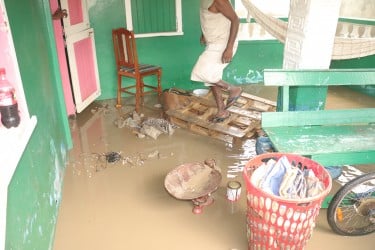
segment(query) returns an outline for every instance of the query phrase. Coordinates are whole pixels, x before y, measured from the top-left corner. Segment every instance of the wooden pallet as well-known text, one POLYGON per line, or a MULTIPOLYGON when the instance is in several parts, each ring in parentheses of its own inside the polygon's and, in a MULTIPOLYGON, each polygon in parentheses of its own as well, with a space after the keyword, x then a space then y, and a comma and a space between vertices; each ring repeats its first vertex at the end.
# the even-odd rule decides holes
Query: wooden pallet
MULTIPOLYGON (((231 117, 220 123, 215 123, 211 122, 217 111, 216 105, 212 93, 210 92, 205 96, 201 97, 193 96, 189 97, 191 101, 189 105, 183 108, 172 110, 167 110, 166 113, 171 123, 183 128, 188 129, 195 133, 208 136, 228 142, 233 142, 234 139, 239 138, 251 138, 255 136, 260 129, 261 112, 270 111, 275 111, 276 107, 276 103, 272 101, 249 94, 243 93, 234 105, 227 110, 231 112, 231 117)), ((229 95, 225 93, 223 96, 225 102, 229 95)))

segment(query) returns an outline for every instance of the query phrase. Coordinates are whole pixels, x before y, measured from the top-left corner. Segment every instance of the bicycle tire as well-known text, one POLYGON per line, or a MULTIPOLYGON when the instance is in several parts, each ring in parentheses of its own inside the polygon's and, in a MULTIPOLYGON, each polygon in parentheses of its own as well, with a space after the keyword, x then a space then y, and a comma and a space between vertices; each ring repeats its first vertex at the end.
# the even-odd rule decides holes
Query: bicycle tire
MULTIPOLYGON (((369 234, 375 231, 375 224, 373 214, 369 215, 364 215, 360 213, 355 205, 344 205, 344 202, 353 202, 354 197, 348 197, 348 200, 343 200, 349 195, 354 194, 353 189, 357 188, 367 182, 371 181, 371 186, 375 181, 375 172, 371 172, 360 176, 350 181, 343 186, 339 190, 333 197, 328 207, 327 214, 327 220, 329 225, 334 232, 341 235, 350 236, 357 236, 369 234), (368 224, 363 226, 357 227, 356 226, 361 220, 366 221, 364 220, 368 219, 368 224), (349 218, 351 211, 354 213, 355 218, 349 218), (348 215, 343 215, 343 210, 341 209, 341 205, 344 210, 348 215), (345 226, 346 223, 349 226, 345 226), (340 217, 340 212, 341 214, 341 220, 340 217)), ((373 196, 375 192, 375 184, 373 189, 366 194, 368 200, 372 206, 375 201, 375 197, 373 196)), ((361 200, 356 200, 357 205, 363 201, 362 196, 361 200)), ((372 207, 370 212, 373 212, 372 207)))

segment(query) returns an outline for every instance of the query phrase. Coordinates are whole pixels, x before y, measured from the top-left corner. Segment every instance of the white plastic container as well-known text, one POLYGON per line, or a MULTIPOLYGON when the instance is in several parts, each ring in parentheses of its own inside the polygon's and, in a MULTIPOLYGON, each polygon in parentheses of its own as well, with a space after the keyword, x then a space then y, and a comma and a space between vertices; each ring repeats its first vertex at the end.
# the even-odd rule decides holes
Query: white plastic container
POLYGON ((238 200, 240 198, 241 190, 241 183, 237 181, 229 181, 227 185, 227 198, 228 200, 233 202, 238 200))

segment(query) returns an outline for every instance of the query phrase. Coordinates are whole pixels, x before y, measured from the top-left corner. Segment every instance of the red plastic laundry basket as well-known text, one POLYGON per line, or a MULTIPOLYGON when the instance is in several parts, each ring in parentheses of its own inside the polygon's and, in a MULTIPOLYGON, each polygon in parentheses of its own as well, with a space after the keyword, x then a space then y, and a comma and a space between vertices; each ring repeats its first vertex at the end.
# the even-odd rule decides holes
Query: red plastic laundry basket
POLYGON ((274 249, 297 250, 304 249, 308 240, 311 236, 315 224, 315 220, 321 207, 322 202, 331 189, 332 183, 331 177, 324 167, 308 158, 297 155, 278 153, 265 153, 257 156, 248 162, 245 167, 243 175, 245 180, 247 192, 247 227, 248 249, 257 249, 261 250, 266 249, 274 249), (318 196, 302 199, 285 199, 265 192, 251 183, 250 178, 255 169, 272 158, 276 160, 285 155, 290 163, 303 169, 311 169, 319 180, 324 184, 325 190, 318 196))

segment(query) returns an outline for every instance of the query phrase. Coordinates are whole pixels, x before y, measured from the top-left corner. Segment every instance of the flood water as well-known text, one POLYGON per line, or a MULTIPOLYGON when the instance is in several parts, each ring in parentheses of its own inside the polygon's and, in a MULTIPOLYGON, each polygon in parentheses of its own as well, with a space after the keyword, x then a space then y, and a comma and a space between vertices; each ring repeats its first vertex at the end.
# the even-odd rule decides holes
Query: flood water
MULTIPOLYGON (((114 109, 114 100, 95 102, 75 118, 70 119, 74 148, 69 152, 69 162, 66 168, 62 199, 56 230, 54 250, 144 250, 148 249, 189 250, 247 250, 246 221, 246 193, 245 182, 242 176, 241 167, 255 155, 255 140, 249 139, 235 145, 209 137, 195 134, 186 129, 176 128, 172 135, 162 134, 157 139, 147 138, 138 138, 131 128, 117 126, 115 122, 133 111, 134 105, 124 105, 121 110, 114 109), (204 208, 202 214, 192 214, 193 203, 189 200, 178 200, 171 196, 164 187, 164 179, 171 170, 180 165, 193 162, 202 162, 207 159, 214 159, 222 174, 222 180, 218 188, 212 195, 214 203, 204 208), (226 199, 227 183, 231 180, 239 181, 242 185, 240 200, 231 203, 226 199)), ((312 238, 308 241, 307 249, 338 249, 342 250, 357 249, 367 250, 374 249, 375 236, 351 237, 337 236, 328 226, 326 220, 326 209, 321 209, 312 238)), ((375 99, 345 89, 335 88, 330 90, 327 105, 330 108, 347 106, 356 107, 368 106, 375 107, 375 99)), ((158 102, 156 98, 147 98, 142 113, 147 117, 162 117, 162 110, 154 105, 158 102)), ((272 100, 276 99, 276 91, 254 86, 246 87, 245 92, 272 100)), ((133 98, 124 98, 124 103, 133 104, 133 98)), ((363 166, 367 171, 375 166, 363 166)))

